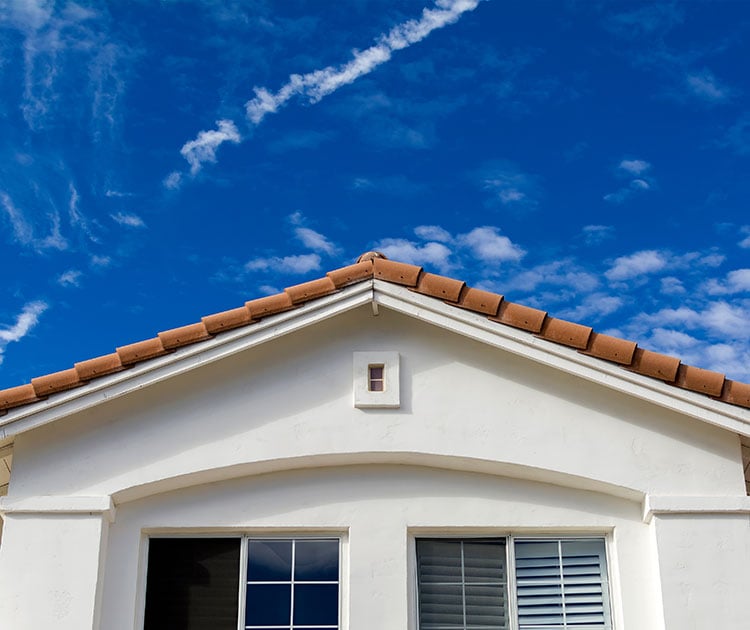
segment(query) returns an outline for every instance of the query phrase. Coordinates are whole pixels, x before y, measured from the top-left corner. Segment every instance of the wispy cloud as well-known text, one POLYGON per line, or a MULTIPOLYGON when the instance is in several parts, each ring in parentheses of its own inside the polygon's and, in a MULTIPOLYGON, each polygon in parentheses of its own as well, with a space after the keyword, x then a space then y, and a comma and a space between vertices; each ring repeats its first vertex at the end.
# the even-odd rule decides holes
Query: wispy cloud
POLYGON ((582 232, 584 240, 587 245, 596 245, 613 237, 615 231, 614 226, 596 225, 587 225, 582 228, 582 232))
POLYGON ((119 212, 114 214, 110 215, 111 219, 117 223, 124 226, 136 228, 141 228, 146 227, 146 225, 142 218, 135 214, 119 212))
POLYGON ((491 194, 491 200, 504 206, 527 207, 534 207, 538 204, 539 186, 536 177, 523 172, 510 162, 502 161, 490 165, 481 170, 480 177, 482 188, 491 194))
POLYGON ((306 226, 305 227, 306 220, 303 214, 298 211, 289 215, 288 219, 294 228, 295 237, 307 248, 313 251, 330 256, 334 256, 338 253, 339 249, 328 237, 306 226))
POLYGON ((451 234, 448 231, 441 227, 436 225, 421 225, 423 226, 418 226, 414 229, 414 233, 420 238, 424 240, 428 240, 440 242, 449 242, 452 238, 451 234))
POLYGON ((627 185, 621 187, 614 192, 604 195, 603 199, 608 202, 615 203, 622 203, 636 193, 650 190, 653 186, 653 179, 647 178, 646 173, 651 170, 651 164, 645 160, 639 159, 623 159, 617 166, 616 173, 621 177, 631 178, 627 185))
POLYGON ((731 92, 728 87, 721 84, 711 71, 704 70, 696 73, 688 73, 685 78, 686 85, 689 92, 693 95, 705 101, 712 103, 719 103, 726 102, 731 97, 731 92))
POLYGON ((249 119, 255 124, 260 123, 267 114, 274 113, 294 96, 304 96, 310 103, 315 103, 342 87, 373 71, 376 67, 388 61, 394 52, 408 47, 424 39, 433 31, 457 21, 463 13, 474 9, 479 5, 479 0, 438 0, 434 8, 430 9, 425 8, 420 19, 409 20, 392 28, 388 33, 381 35, 373 46, 361 51, 355 51, 350 62, 337 66, 331 66, 304 74, 292 74, 284 85, 274 93, 263 87, 254 87, 255 97, 246 104, 246 112, 249 119))
POLYGON ((83 274, 80 270, 71 269, 60 274, 57 279, 57 283, 61 286, 66 287, 76 287, 80 286, 80 280, 83 274))
POLYGON ((727 130, 723 139, 719 144, 730 149, 739 155, 750 155, 750 112, 746 112, 727 130))
POLYGON ((320 269, 321 265, 321 258, 318 254, 312 253, 313 254, 294 255, 282 257, 259 257, 249 260, 244 266, 244 270, 248 272, 274 272, 284 274, 301 274, 320 269))
POLYGON ((644 36, 663 35, 682 22, 684 18, 681 8, 675 3, 664 2, 646 6, 636 9, 616 14, 612 14, 607 17, 605 24, 609 30, 624 38, 633 39, 644 36))
POLYGON ((12 229, 16 242, 21 245, 30 247, 37 251, 54 250, 64 250, 68 248, 68 241, 61 235, 60 215, 55 211, 51 212, 48 218, 50 222, 50 232, 48 236, 40 238, 35 236, 35 230, 22 211, 14 204, 12 198, 6 193, 0 190, 0 200, 12 229))
POLYGON ((237 144, 242 140, 234 121, 223 119, 216 121, 217 129, 201 131, 195 139, 185 143, 180 152, 190 165, 190 171, 193 176, 200 171, 204 162, 216 162, 216 153, 220 145, 226 142, 237 144))
POLYGON ((740 231, 748 235, 738 242, 739 247, 746 249, 750 248, 750 226, 743 226, 740 231))
POLYGON ((24 338, 37 324, 40 316, 49 307, 44 301, 35 301, 29 303, 24 306, 21 312, 16 318, 15 323, 9 326, 0 327, 0 364, 2 364, 5 351, 8 344, 13 342, 17 342, 24 338))
MULTIPOLYGON (((456 22, 464 12, 474 10, 479 4, 479 0, 436 0, 434 8, 424 8, 420 18, 407 21, 394 27, 388 32, 378 37, 375 44, 364 50, 355 50, 351 60, 338 66, 330 66, 303 74, 292 74, 276 93, 264 87, 254 87, 255 97, 245 104, 247 119, 256 126, 269 114, 275 113, 292 98, 299 96, 311 103, 317 103, 326 96, 368 74, 391 58, 393 52, 401 50, 421 41, 435 30, 456 22)), ((200 132, 196 138, 184 144, 180 152, 190 165, 191 175, 197 174, 205 162, 216 162, 216 150, 225 142, 239 143, 242 139, 234 122, 227 119, 217 121, 217 129, 200 132)), ((181 183, 180 175, 176 170, 163 180, 163 185, 169 189, 177 189, 181 183)))

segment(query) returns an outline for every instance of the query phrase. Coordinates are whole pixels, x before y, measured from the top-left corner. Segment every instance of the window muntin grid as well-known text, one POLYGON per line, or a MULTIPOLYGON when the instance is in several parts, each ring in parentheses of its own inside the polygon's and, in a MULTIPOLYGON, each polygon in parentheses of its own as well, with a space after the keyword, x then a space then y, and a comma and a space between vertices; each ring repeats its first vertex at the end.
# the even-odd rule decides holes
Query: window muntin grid
POLYGON ((243 628, 250 630, 338 630, 340 626, 339 600, 340 596, 340 540, 335 538, 248 538, 247 543, 247 560, 246 565, 243 628))

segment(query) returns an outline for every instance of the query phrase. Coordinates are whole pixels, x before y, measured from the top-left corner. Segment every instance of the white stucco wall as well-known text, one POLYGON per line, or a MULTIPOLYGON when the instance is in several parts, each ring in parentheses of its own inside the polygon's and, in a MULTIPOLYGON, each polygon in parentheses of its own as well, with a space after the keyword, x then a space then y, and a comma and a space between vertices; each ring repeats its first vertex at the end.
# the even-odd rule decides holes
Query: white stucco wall
MULTIPOLYGON (((745 566, 750 566, 748 516, 714 514, 707 529, 694 523, 704 517, 657 515, 648 523, 643 521, 642 502, 646 495, 730 498, 744 495, 745 486, 736 434, 383 309, 375 318, 368 307, 360 309, 19 436, 15 441, 10 500, 51 495, 65 497, 112 497, 119 507, 98 560, 104 567, 102 607, 91 596, 89 608, 57 622, 56 628, 96 628, 96 614, 102 613, 102 628, 138 628, 143 592, 144 532, 198 528, 204 532, 321 528, 346 534, 349 572, 346 584, 350 628, 402 628, 413 616, 409 602, 410 536, 421 528, 493 533, 595 533, 608 535, 616 629, 687 628, 708 609, 727 627, 737 627, 725 601, 750 587, 745 566), (352 352, 397 350, 401 358, 401 409, 354 409, 352 397, 352 352), (682 543, 692 533, 736 542, 712 555, 698 554, 678 572, 682 543), (696 586, 690 598, 673 583, 678 578, 696 586), (728 589, 709 575, 711 567, 730 582, 728 589)), ((12 573, 22 566, 22 553, 32 553, 35 571, 48 562, 9 515, 0 557, 0 584, 8 585, 5 611, 14 611, 15 628, 35 627, 23 616, 24 586, 13 586, 12 573)), ((92 539, 83 528, 56 538, 59 554, 75 557, 74 541, 92 539)), ((62 562, 47 577, 49 584, 77 578, 62 562)), ((22 517, 29 521, 67 518, 47 513, 22 517)), ((38 614, 53 619, 46 603, 38 614)), ((92 564, 87 575, 100 575, 92 564)))

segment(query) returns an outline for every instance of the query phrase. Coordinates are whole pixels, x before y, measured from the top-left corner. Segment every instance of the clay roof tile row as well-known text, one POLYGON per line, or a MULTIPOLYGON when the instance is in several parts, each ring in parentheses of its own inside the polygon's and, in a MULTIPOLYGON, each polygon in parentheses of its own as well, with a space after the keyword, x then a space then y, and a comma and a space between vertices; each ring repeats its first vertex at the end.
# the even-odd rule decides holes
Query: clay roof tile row
POLYGON ((426 272, 419 266, 389 260, 375 251, 362 255, 355 264, 331 271, 321 278, 286 288, 283 292, 249 301, 244 306, 203 317, 200 322, 160 332, 157 337, 119 347, 114 353, 76 363, 72 368, 32 379, 30 384, 0 390, 0 415, 8 409, 36 402, 50 395, 80 386, 93 379, 126 369, 132 365, 158 357, 181 347, 201 342, 225 331, 254 324, 266 317, 296 308, 305 303, 333 293, 352 284, 373 278, 404 286, 417 293, 438 299, 448 304, 485 316, 491 321, 531 333, 544 340, 569 347, 591 357, 617 364, 630 371, 737 406, 750 408, 750 384, 728 380, 720 373, 682 364, 678 358, 639 348, 635 342, 595 332, 591 327, 551 317, 544 311, 505 300, 502 295, 469 287, 463 281, 426 272))

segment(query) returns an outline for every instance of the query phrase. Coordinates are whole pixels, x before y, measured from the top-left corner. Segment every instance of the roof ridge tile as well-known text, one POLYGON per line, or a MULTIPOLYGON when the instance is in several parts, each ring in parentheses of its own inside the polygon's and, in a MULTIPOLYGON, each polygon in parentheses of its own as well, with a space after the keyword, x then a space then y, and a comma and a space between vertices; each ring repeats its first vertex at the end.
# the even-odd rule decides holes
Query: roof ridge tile
POLYGON ((541 332, 547 313, 538 309, 505 300, 503 300, 499 307, 498 315, 488 319, 530 332, 535 333, 541 332))
POLYGON ((417 285, 413 290, 422 294, 438 298, 453 303, 457 302, 466 283, 463 281, 436 274, 424 272, 419 277, 417 285))
POLYGON ((158 337, 166 350, 174 349, 200 341, 210 338, 210 335, 203 321, 159 332, 158 337))
POLYGON ((373 274, 376 279, 384 280, 411 287, 417 286, 420 274, 422 273, 422 267, 410 264, 393 261, 383 258, 374 258, 373 263, 374 267, 373 274))

